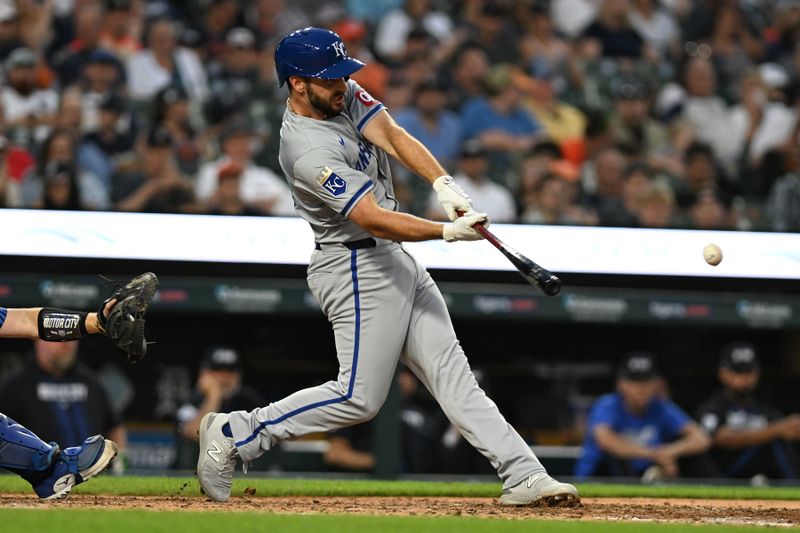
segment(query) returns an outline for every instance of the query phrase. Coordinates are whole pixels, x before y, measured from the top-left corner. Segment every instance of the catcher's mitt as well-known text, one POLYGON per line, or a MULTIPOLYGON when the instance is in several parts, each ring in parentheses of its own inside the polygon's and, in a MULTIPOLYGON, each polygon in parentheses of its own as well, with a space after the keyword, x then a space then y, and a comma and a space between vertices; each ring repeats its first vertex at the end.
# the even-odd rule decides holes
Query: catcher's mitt
POLYGON ((121 350, 127 352, 129 362, 134 363, 141 359, 146 354, 147 344, 144 334, 145 321, 144 317, 158 286, 158 280, 155 274, 147 272, 124 284, 120 283, 100 306, 97 315, 101 332, 111 338, 121 350), (108 317, 104 317, 104 306, 113 299, 117 301, 109 313, 108 317))

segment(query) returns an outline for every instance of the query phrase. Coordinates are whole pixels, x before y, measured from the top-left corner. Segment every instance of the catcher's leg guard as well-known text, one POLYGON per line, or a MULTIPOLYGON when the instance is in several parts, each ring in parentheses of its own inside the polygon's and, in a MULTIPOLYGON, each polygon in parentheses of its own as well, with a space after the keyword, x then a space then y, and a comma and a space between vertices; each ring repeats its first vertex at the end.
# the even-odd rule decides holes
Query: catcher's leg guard
POLYGON ((40 439, 32 432, 0 412, 0 466, 16 473, 27 479, 34 477, 48 470, 59 450, 58 446, 54 443, 46 443, 40 439))

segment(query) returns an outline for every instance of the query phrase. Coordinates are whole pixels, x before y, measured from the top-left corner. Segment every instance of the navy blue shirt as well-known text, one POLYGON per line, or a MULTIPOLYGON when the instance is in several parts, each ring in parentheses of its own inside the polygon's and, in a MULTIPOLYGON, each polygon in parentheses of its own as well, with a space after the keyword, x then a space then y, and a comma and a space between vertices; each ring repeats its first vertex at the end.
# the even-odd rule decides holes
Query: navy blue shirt
MULTIPOLYGON (((599 398, 591 408, 587 423, 586 435, 581 456, 575 466, 575 477, 591 476, 606 454, 598 445, 593 435, 596 428, 601 425, 606 425, 619 435, 647 447, 654 447, 675 440, 691 419, 682 409, 672 402, 658 398, 653 399, 642 416, 634 415, 626 410, 622 397, 617 393, 610 393, 599 398)), ((634 459, 631 464, 633 470, 640 473, 653 464, 650 460, 634 459)))
POLYGON ((23 424, 45 442, 55 441, 63 448, 79 445, 88 437, 100 433, 107 437, 110 430, 120 425, 121 421, 117 414, 112 410, 108 395, 97 377, 88 367, 78 363, 62 377, 55 378, 42 371, 32 359, 0 385, 0 408, 4 414, 23 424))

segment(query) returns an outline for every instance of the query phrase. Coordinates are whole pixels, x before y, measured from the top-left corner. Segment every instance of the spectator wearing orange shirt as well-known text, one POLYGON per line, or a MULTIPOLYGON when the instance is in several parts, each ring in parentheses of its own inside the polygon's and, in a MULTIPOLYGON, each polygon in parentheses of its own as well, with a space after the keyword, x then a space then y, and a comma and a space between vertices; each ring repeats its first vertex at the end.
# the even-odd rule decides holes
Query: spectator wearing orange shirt
POLYGON ((125 62, 143 47, 139 37, 141 29, 140 19, 134 9, 131 0, 105 0, 105 12, 103 18, 103 29, 100 35, 100 46, 112 53, 125 62))

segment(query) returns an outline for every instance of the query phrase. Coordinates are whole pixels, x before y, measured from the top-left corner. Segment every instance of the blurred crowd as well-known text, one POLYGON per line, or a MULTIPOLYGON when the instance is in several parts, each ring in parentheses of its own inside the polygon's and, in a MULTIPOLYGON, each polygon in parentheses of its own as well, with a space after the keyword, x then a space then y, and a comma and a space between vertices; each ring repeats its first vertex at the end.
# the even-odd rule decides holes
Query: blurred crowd
MULTIPOLYGON (((0 207, 292 216, 293 203, 277 162, 279 128, 287 94, 276 84, 272 56, 277 41, 289 31, 309 25, 329 27, 341 35, 351 55, 369 64, 352 77, 386 105, 392 115, 438 157, 473 198, 474 204, 498 222, 752 230, 800 231, 800 122, 800 0, 315 0, 0 0, 0 207)), ((427 184, 396 168, 398 195, 407 211, 441 219, 427 184)))

